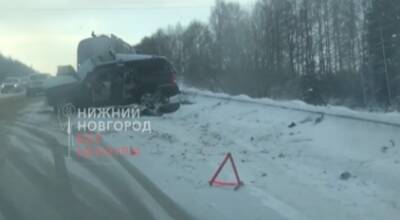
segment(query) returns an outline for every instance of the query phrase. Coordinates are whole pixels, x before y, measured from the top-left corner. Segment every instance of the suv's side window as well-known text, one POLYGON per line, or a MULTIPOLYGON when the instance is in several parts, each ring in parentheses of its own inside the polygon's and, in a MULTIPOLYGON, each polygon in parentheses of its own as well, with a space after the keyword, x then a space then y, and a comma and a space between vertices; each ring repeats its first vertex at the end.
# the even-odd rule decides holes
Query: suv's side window
POLYGON ((99 103, 108 101, 111 97, 111 81, 110 72, 106 70, 108 69, 104 69, 92 75, 91 74, 89 81, 89 89, 91 93, 92 97, 92 101, 95 103, 99 103))
POLYGON ((123 75, 124 79, 123 90, 123 99, 129 99, 134 97, 134 92, 136 88, 137 90, 137 78, 136 80, 137 70, 134 68, 128 68, 124 70, 123 75))

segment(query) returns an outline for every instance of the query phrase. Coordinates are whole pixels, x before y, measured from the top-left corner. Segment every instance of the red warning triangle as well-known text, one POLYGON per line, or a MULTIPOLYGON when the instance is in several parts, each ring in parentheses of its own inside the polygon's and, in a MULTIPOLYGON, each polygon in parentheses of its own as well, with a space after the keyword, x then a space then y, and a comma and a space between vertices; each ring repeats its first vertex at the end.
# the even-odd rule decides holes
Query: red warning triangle
POLYGON ((243 185, 243 182, 241 182, 235 163, 231 154, 232 153, 227 153, 223 161, 220 165, 217 170, 209 181, 210 186, 232 186, 236 187, 234 189, 236 190, 241 186, 243 185), (229 159, 230 161, 234 172, 235 178, 235 182, 229 182, 218 180, 217 179, 218 176, 229 159))

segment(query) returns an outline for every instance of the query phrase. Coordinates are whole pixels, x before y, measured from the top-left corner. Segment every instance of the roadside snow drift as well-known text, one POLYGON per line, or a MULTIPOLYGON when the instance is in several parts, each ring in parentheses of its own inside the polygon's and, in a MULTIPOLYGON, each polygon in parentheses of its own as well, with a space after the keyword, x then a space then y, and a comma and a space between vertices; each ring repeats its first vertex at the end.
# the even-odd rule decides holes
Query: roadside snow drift
MULTIPOLYGON (((132 158, 131 162, 140 169, 166 193, 200 219, 290 219, 294 220, 307 219, 361 219, 394 219, 400 215, 400 157, 400 129, 395 127, 270 107, 231 100, 193 95, 187 97, 193 104, 184 106, 176 113, 158 118, 150 118, 153 130, 152 134, 132 133, 115 133, 107 135, 107 142, 115 144, 129 142, 141 149, 140 156, 132 158), (207 182, 228 151, 232 153, 245 186, 237 191, 228 188, 210 187, 207 182)), ((233 173, 228 165, 223 172, 221 179, 234 180, 233 173)), ((360 113, 366 117, 376 117, 380 119, 389 120, 392 115, 360 113)), ((333 111, 319 107, 320 111, 333 111)), ((349 114, 357 114, 353 110, 349 114)), ((314 108, 309 105, 304 108, 314 108)))

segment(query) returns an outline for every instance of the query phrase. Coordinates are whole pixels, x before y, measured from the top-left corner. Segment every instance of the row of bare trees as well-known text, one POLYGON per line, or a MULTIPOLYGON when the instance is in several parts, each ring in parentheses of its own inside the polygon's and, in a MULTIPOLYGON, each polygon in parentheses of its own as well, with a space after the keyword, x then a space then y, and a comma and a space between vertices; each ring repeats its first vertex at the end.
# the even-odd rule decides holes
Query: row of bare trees
POLYGON ((400 8, 395 0, 258 0, 252 9, 246 9, 239 4, 217 0, 207 23, 195 21, 185 27, 178 25, 159 30, 151 36, 145 38, 135 47, 142 52, 166 56, 173 62, 184 82, 192 86, 235 94, 247 94, 254 97, 267 97, 283 99, 301 99, 313 104, 324 104, 328 103, 353 106, 376 106, 383 107, 394 106, 400 94, 398 78, 400 69, 400 46, 399 42, 400 8))

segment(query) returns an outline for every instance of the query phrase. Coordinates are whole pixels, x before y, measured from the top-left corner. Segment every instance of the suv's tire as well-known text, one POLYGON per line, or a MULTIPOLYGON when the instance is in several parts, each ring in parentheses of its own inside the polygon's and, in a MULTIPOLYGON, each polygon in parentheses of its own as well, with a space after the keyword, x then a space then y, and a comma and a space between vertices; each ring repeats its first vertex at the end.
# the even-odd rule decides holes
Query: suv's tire
POLYGON ((141 96, 140 101, 140 105, 144 108, 142 113, 146 115, 159 116, 163 115, 162 114, 162 111, 161 113, 160 108, 162 100, 160 93, 156 93, 158 92, 154 93, 146 93, 141 96))
POLYGON ((147 115, 151 115, 160 116, 164 114, 176 112, 180 107, 180 103, 171 103, 169 98, 164 96, 159 92, 158 92, 151 94, 149 93, 143 94, 140 100, 140 104, 144 107, 143 113, 147 115))

